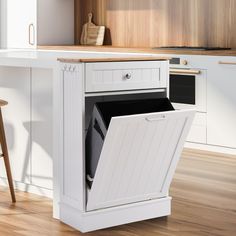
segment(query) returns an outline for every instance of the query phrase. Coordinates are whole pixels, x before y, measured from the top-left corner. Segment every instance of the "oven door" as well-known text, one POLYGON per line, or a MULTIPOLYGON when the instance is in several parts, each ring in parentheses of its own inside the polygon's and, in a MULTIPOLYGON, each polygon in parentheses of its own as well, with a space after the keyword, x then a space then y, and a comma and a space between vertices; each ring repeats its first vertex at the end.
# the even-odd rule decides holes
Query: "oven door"
POLYGON ((194 109, 199 112, 207 112, 207 106, 206 102, 207 100, 206 95, 207 97, 207 91, 206 70, 191 69, 187 69, 171 68, 170 71, 170 78, 169 85, 170 83, 169 97, 175 109, 194 109))

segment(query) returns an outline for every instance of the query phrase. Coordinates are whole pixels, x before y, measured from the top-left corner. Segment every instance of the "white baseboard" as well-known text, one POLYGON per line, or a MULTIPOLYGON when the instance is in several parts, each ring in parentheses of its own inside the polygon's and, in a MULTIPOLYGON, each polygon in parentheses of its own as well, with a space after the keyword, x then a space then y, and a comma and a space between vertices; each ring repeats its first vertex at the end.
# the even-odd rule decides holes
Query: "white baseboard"
MULTIPOLYGON (((15 189, 22 191, 31 193, 42 196, 47 197, 52 199, 53 197, 53 190, 48 189, 33 185, 14 181, 14 185, 15 189)), ((0 185, 8 187, 8 183, 6 178, 1 177, 0 180, 0 185)))
POLYGON ((135 222, 156 218, 167 216, 171 214, 171 197, 166 197, 164 198, 158 199, 136 203, 115 207, 93 211, 87 212, 81 212, 74 208, 65 204, 60 203, 60 213, 61 221, 80 231, 84 233, 97 230, 130 223, 135 222))
POLYGON ((236 155, 236 149, 219 146, 216 146, 203 144, 187 142, 186 141, 185 146, 186 148, 197 149, 205 151, 215 152, 219 153, 232 155, 236 155))

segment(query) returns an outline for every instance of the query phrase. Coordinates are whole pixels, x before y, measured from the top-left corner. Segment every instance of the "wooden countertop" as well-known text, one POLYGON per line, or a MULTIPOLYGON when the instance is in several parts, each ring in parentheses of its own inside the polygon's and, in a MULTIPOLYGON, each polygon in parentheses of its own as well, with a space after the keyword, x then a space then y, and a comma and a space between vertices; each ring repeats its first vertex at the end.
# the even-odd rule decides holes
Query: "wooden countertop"
POLYGON ((171 54, 192 55, 199 55, 218 56, 236 56, 236 49, 230 50, 214 50, 210 51, 198 50, 171 50, 161 49, 141 48, 128 48, 122 47, 102 46, 80 46, 72 45, 70 46, 38 46, 38 49, 49 50, 55 50, 76 51, 84 51, 105 52, 113 52, 134 53, 138 53, 167 54, 171 54))
POLYGON ((85 58, 81 59, 73 58, 58 58, 58 61, 66 63, 77 63, 82 62, 86 63, 101 62, 120 62, 137 61, 163 61, 172 59, 169 57, 130 57, 124 58, 118 57, 116 58, 85 58))

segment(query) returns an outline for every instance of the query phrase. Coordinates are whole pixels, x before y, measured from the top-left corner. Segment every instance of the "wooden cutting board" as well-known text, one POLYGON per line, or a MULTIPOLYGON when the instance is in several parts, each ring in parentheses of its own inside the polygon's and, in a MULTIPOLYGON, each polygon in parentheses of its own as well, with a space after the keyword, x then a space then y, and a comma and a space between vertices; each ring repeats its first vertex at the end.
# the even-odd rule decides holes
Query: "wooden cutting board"
POLYGON ((88 21, 83 27, 82 31, 81 40, 80 41, 81 45, 94 45, 98 46, 103 45, 105 32, 105 26, 97 26, 93 23, 92 22, 92 17, 93 17, 92 13, 89 13, 88 16, 88 21))

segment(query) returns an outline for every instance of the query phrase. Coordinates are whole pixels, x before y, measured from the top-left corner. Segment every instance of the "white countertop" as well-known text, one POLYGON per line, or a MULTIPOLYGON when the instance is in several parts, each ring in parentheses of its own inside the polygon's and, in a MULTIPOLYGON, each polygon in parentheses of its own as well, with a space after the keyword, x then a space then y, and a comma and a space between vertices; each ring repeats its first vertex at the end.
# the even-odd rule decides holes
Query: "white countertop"
MULTIPOLYGON (((145 56, 149 56, 152 54, 136 53, 130 53, 108 52, 110 53, 104 52, 81 51, 67 51, 57 50, 59 51, 45 50, 38 49, 32 50, 22 50, 0 50, 0 65, 3 66, 36 67, 43 68, 51 68, 57 65, 57 58, 78 58, 82 59, 91 58, 103 58, 118 57, 145 56)), ((152 55, 155 56, 157 55, 152 55)))
MULTIPOLYGON (((109 52, 95 51, 91 49, 91 51, 79 50, 74 51, 70 50, 65 50, 57 49, 59 50, 36 49, 27 50, 19 49, 10 49, 6 50, 2 49, 0 52, 0 66, 24 67, 43 68, 54 68, 59 65, 58 58, 69 59, 73 60, 82 59, 109 58, 142 57, 149 56, 153 57, 157 57, 157 54, 137 52, 138 53, 132 52, 109 52)), ((218 60, 225 60, 225 56, 223 57, 207 56, 201 55, 194 55, 194 58, 201 58, 202 64, 206 65, 206 59, 208 64, 211 59, 213 61, 218 60)), ((173 54, 158 54, 158 56, 163 57, 173 57, 173 54)), ((184 55, 184 59, 192 60, 190 59, 193 58, 193 55, 184 55)), ((226 60, 234 61, 235 57, 228 56, 226 60)))

